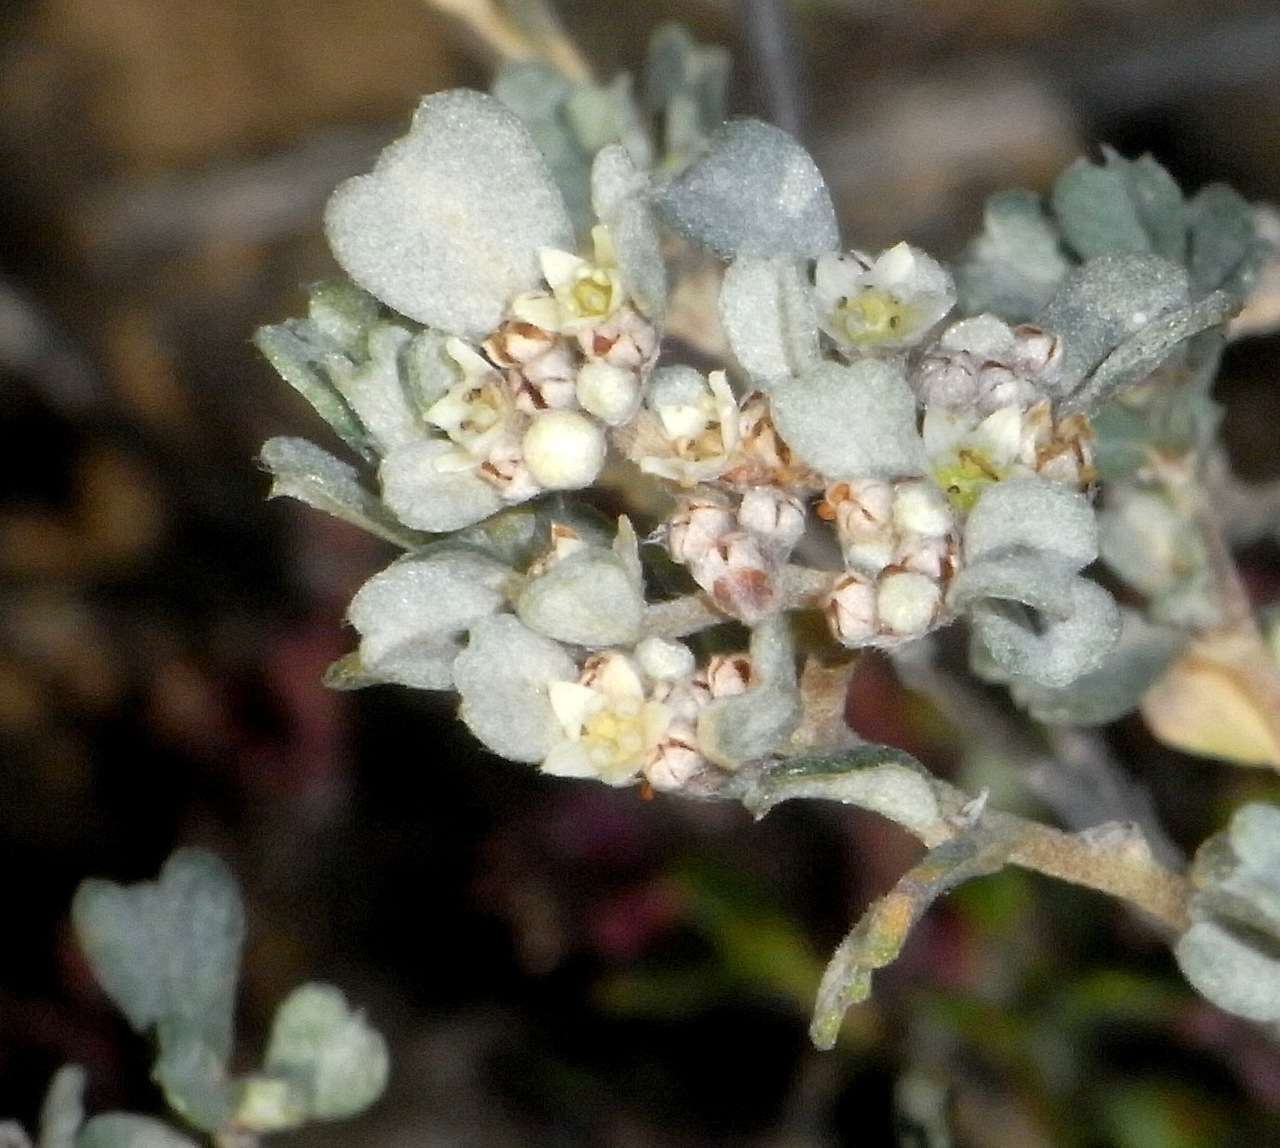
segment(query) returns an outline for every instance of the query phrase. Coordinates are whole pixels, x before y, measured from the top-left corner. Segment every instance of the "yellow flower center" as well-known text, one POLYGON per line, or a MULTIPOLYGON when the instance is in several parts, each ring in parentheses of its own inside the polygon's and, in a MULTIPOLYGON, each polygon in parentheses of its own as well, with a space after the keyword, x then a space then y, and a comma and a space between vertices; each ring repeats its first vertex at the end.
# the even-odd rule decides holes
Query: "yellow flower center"
POLYGON ((971 510, 986 487, 1006 477, 1007 470, 998 466, 983 452, 962 446, 951 459, 935 467, 933 474, 935 480, 944 491, 953 509, 966 513, 971 510))
POLYGON ((644 751, 646 744, 646 726, 644 708, 640 702, 614 702, 612 705, 589 716, 583 726, 583 740, 588 744, 588 751, 593 761, 599 765, 620 766, 630 762, 644 751))
POLYGON ((851 297, 841 299, 836 308, 837 325, 851 342, 862 345, 873 344, 897 337, 907 328, 911 317, 911 309, 894 295, 884 289, 868 288, 851 297))
POLYGON ((569 293, 569 308, 580 318, 599 318, 608 314, 613 294, 613 284, 608 271, 597 267, 582 272, 569 293))

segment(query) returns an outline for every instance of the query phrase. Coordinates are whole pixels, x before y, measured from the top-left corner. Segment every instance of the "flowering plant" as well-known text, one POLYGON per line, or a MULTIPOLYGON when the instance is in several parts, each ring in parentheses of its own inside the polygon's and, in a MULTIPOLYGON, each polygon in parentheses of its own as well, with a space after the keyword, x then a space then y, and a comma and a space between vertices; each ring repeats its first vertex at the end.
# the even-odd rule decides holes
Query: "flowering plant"
POLYGON ((1059 177, 1047 204, 1029 191, 993 196, 980 234, 953 269, 905 242, 876 255, 843 248, 831 196, 813 159, 791 135, 756 119, 722 119, 723 57, 666 28, 652 47, 645 100, 656 134, 625 84, 600 88, 541 64, 510 66, 488 94, 460 90, 429 96, 371 172, 339 186, 326 209, 326 236, 345 278, 313 288, 308 317, 261 329, 259 348, 345 442, 368 473, 301 439, 272 438, 261 452, 274 488, 363 527, 406 552, 358 590, 347 614, 359 644, 328 673, 340 689, 386 683, 458 693, 461 719, 493 753, 554 775, 739 802, 760 814, 789 797, 821 797, 874 809, 914 832, 931 852, 856 925, 827 971, 811 1031, 824 1048, 927 904, 959 882, 1013 862, 1131 900, 1163 925, 1193 983, 1229 1010, 1280 1021, 1280 963, 1229 922, 1249 919, 1228 884, 1253 906, 1279 878, 1262 838, 1275 813, 1261 808, 1232 829, 1233 866, 1205 868, 1204 891, 1156 861, 1140 831, 1119 823, 1072 835, 985 807, 895 748, 864 743, 843 721, 846 687, 861 651, 885 651, 912 685, 934 683, 933 635, 962 621, 971 669, 1042 723, 1098 725, 1142 706, 1154 731, 1172 743, 1249 762, 1277 764, 1280 686, 1224 547, 1201 512, 1217 420, 1208 392, 1229 328, 1269 253, 1250 204, 1220 185, 1187 197, 1151 158, 1080 161, 1059 177), (1168 701, 1190 650, 1246 668, 1257 733, 1221 746, 1208 720, 1191 729, 1168 701), (712 259, 724 264, 713 309, 692 307, 685 272, 712 259), (625 485, 632 511, 604 522, 579 495, 625 485), (724 351, 709 374, 688 361, 691 342, 724 351), (1234 995, 1223 986, 1246 967, 1256 991, 1234 995))

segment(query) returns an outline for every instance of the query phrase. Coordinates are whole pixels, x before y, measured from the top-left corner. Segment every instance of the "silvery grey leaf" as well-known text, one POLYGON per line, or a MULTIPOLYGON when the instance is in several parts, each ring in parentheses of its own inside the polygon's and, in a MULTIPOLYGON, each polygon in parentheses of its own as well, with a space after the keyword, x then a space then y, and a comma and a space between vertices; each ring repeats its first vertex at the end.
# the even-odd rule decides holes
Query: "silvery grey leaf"
POLYGON ((788 133, 757 120, 744 119, 727 122, 712 136, 706 152, 657 195, 657 208, 666 221, 685 236, 725 258, 740 256, 772 257, 813 257, 838 247, 838 228, 829 192, 810 154, 788 133))
POLYGON ((464 89, 426 96, 415 115, 409 134, 386 148, 372 173, 348 180, 337 189, 326 208, 326 232, 336 259, 355 282, 401 314, 450 334, 481 337, 496 327, 511 299, 541 282, 538 247, 573 248, 573 231, 561 196, 529 132, 514 114, 491 96, 464 89))

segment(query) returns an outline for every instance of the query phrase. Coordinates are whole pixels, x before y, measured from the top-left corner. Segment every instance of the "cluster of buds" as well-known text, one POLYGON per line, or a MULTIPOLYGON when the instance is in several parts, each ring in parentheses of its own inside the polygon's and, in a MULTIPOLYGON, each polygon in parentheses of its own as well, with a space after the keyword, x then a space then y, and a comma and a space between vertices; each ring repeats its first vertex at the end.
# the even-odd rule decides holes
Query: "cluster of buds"
POLYGON ((780 603, 779 570, 805 530, 805 509, 802 500, 774 487, 758 487, 747 490, 736 502, 726 494, 712 491, 683 497, 661 531, 674 561, 687 566, 696 583, 728 614, 750 624, 777 610, 780 603))
POLYGON ((696 670, 692 653, 683 644, 648 637, 630 652, 610 650, 588 656, 576 681, 550 683, 548 695, 562 734, 543 763, 543 771, 560 776, 593 777, 615 786, 629 785, 641 777, 657 791, 679 790, 710 766, 699 747, 697 726, 700 711, 713 700, 744 693, 751 683, 751 661, 745 654, 713 656, 705 667, 696 670))
POLYGON ((616 268, 607 227, 596 225, 593 260, 546 247, 539 254, 547 289, 517 296, 499 327, 482 342, 482 355, 457 338, 449 341, 449 353, 461 370, 463 378, 427 411, 427 421, 446 433, 457 450, 437 464, 437 469, 472 467, 510 503, 526 500, 543 490, 582 488, 597 477, 606 455, 606 428, 625 424, 638 413, 644 383, 656 359, 659 337, 654 326, 632 304, 616 268))
POLYGON ((927 479, 883 480, 872 479, 833 483, 816 510, 819 516, 834 523, 847 570, 835 583, 824 607, 833 635, 846 646, 889 645, 924 634, 941 619, 946 586, 959 565, 959 538, 954 512, 937 486, 927 479))

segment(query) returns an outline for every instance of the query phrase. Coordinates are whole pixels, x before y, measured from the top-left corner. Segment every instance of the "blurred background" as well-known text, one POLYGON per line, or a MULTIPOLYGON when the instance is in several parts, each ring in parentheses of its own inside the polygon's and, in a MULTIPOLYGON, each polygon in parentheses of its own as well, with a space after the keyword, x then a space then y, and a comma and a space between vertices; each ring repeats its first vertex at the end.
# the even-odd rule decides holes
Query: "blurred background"
MULTIPOLYGON (((458 26, 423 0, 8 0, 0 22, 0 1114, 32 1121, 51 1071, 70 1059, 90 1070, 90 1107, 159 1111, 147 1047, 107 1005, 70 940, 66 906, 81 877, 149 878, 179 842, 217 849, 245 882, 251 925, 240 1017, 246 1058, 259 1048, 275 1002, 304 978, 338 982, 390 1037, 395 1069, 387 1098, 361 1122, 295 1136, 298 1145, 732 1145, 922 1144, 947 1111, 957 1145, 1165 1148, 1280 1143, 1280 1057, 1262 1033, 1193 997, 1154 934, 1112 902, 1012 870, 961 889, 927 917, 829 1055, 810 1051, 804 1027, 822 964, 853 918, 913 861, 918 847, 890 825, 845 810, 786 805, 756 825, 741 811, 543 779, 477 751, 444 697, 384 687, 348 695, 323 689, 322 670, 353 643, 341 620, 349 595, 392 556, 380 543, 298 504, 270 503, 253 455, 267 435, 298 432, 328 443, 327 430, 252 350, 252 328, 303 311, 306 284, 335 270, 318 228, 326 193, 401 131, 422 92, 489 82, 492 62, 458 26)), ((641 66, 648 31, 672 16, 734 53, 733 109, 772 114, 801 133, 830 179, 848 243, 874 250, 902 237, 952 257, 979 225, 983 196, 1011 184, 1043 189, 1066 162, 1105 140, 1130 155, 1151 150, 1188 189, 1223 178, 1252 200, 1280 201, 1280 8, 1227 0, 806 0, 784 13, 761 2, 573 0, 561 14, 600 76, 641 66)), ((1087 748, 1085 769, 1102 747, 1117 801, 1163 827, 1168 856, 1191 852, 1243 799, 1280 797, 1274 777, 1175 755, 1129 721, 1087 748)), ((1069 821, 1112 810, 1071 810, 1069 781, 1029 777, 1016 760, 973 755, 943 719, 869 658, 856 680, 850 713, 862 734, 903 746, 1004 806, 1069 821)), ((1280 338, 1235 344, 1220 384, 1233 460, 1248 479, 1278 478, 1280 338)), ((1259 602, 1280 598, 1280 554, 1264 541, 1243 556, 1259 602)))

